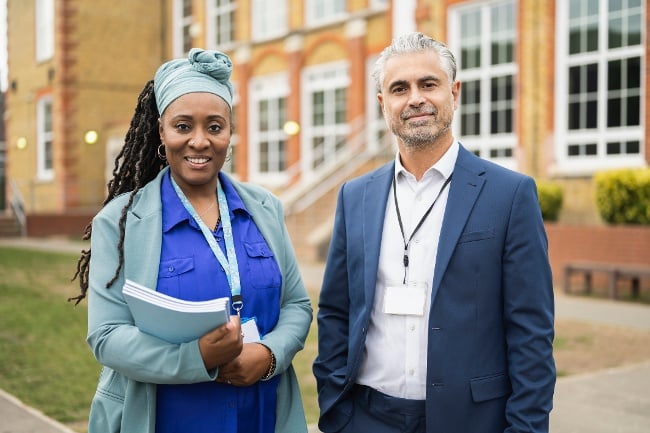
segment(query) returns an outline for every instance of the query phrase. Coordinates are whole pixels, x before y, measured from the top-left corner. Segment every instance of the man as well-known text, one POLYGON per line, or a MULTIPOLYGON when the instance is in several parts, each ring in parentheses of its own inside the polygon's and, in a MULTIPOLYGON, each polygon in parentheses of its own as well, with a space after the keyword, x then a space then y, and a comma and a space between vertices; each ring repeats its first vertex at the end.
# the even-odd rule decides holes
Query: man
POLYGON ((318 324, 319 354, 312 367, 317 381, 320 410, 319 428, 324 432, 386 433, 401 432, 460 433, 547 432, 555 381, 555 368, 552 353, 554 310, 552 279, 547 252, 547 242, 533 179, 483 160, 470 153, 453 137, 451 126, 460 91, 454 56, 444 45, 418 32, 400 37, 382 52, 373 72, 384 117, 398 144, 396 160, 341 187, 319 303, 318 324))

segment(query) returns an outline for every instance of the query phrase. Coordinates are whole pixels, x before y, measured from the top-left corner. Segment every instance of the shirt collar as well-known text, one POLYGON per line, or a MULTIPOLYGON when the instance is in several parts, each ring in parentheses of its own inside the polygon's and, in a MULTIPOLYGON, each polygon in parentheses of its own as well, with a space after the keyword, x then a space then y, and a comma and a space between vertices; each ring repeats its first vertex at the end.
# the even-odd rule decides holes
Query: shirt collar
MULTIPOLYGON (((190 226, 200 230, 198 225, 185 208, 174 189, 170 179, 171 173, 169 172, 163 178, 161 186, 161 193, 163 221, 162 228, 163 232, 167 232, 183 221, 189 221, 190 226)), ((243 202, 237 193, 231 181, 223 174, 219 172, 219 178, 227 200, 231 219, 235 219, 235 213, 250 216, 250 215, 243 202)))
MULTIPOLYGON (((444 177, 445 180, 452 175, 457 158, 459 149, 459 142, 455 138, 452 144, 439 160, 424 173, 424 177, 430 176, 434 170, 444 177)), ((405 175, 410 174, 401 163, 399 149, 396 154, 395 163, 395 176, 398 180, 400 174, 405 175)))

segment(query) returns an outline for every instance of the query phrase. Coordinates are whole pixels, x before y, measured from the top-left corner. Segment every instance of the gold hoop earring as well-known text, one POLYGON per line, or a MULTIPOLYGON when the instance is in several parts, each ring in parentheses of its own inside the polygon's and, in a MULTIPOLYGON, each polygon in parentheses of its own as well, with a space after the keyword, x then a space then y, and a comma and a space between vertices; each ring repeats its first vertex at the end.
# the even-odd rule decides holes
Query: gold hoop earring
POLYGON ((164 144, 160 144, 157 149, 157 154, 160 160, 161 159, 162 161, 166 161, 166 156, 163 152, 165 148, 164 144))

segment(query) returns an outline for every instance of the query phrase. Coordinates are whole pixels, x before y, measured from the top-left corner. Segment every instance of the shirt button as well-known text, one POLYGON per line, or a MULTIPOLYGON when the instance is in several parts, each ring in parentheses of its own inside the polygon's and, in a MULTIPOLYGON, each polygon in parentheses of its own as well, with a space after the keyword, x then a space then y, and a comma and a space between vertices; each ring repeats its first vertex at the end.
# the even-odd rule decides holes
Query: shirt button
POLYGON ((411 325, 410 327, 410 331, 414 331, 415 329, 415 325, 411 325))
POLYGON ((172 266, 171 265, 168 269, 168 270, 170 273, 174 271, 174 267, 172 266))
POLYGON ((414 376, 414 369, 410 369, 409 371, 409 375, 412 376, 414 376))

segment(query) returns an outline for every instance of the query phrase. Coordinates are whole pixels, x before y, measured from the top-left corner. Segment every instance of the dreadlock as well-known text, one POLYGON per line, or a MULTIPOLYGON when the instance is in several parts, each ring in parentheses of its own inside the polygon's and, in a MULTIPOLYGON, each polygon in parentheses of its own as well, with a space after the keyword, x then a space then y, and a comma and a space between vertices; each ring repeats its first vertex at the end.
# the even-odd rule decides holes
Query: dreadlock
MULTIPOLYGON (((124 262, 124 241, 127 212, 131 205, 135 195, 142 187, 155 178, 167 163, 158 156, 158 149, 161 144, 159 133, 158 122, 159 115, 153 90, 153 80, 149 80, 145 85, 139 96, 133 117, 126 135, 124 145, 115 159, 112 178, 108 183, 108 194, 103 203, 102 207, 119 195, 130 191, 128 203, 123 207, 119 223, 120 237, 117 246, 119 257, 119 263, 112 278, 106 284, 107 288, 116 281, 122 269, 124 262)), ((75 306, 86 297, 89 283, 89 269, 91 254, 90 248, 82 251, 77 263, 76 273, 71 280, 79 279, 80 294, 75 297, 71 297, 67 301, 75 301, 75 306)), ((92 221, 85 227, 83 239, 90 240, 92 232, 92 221)))

